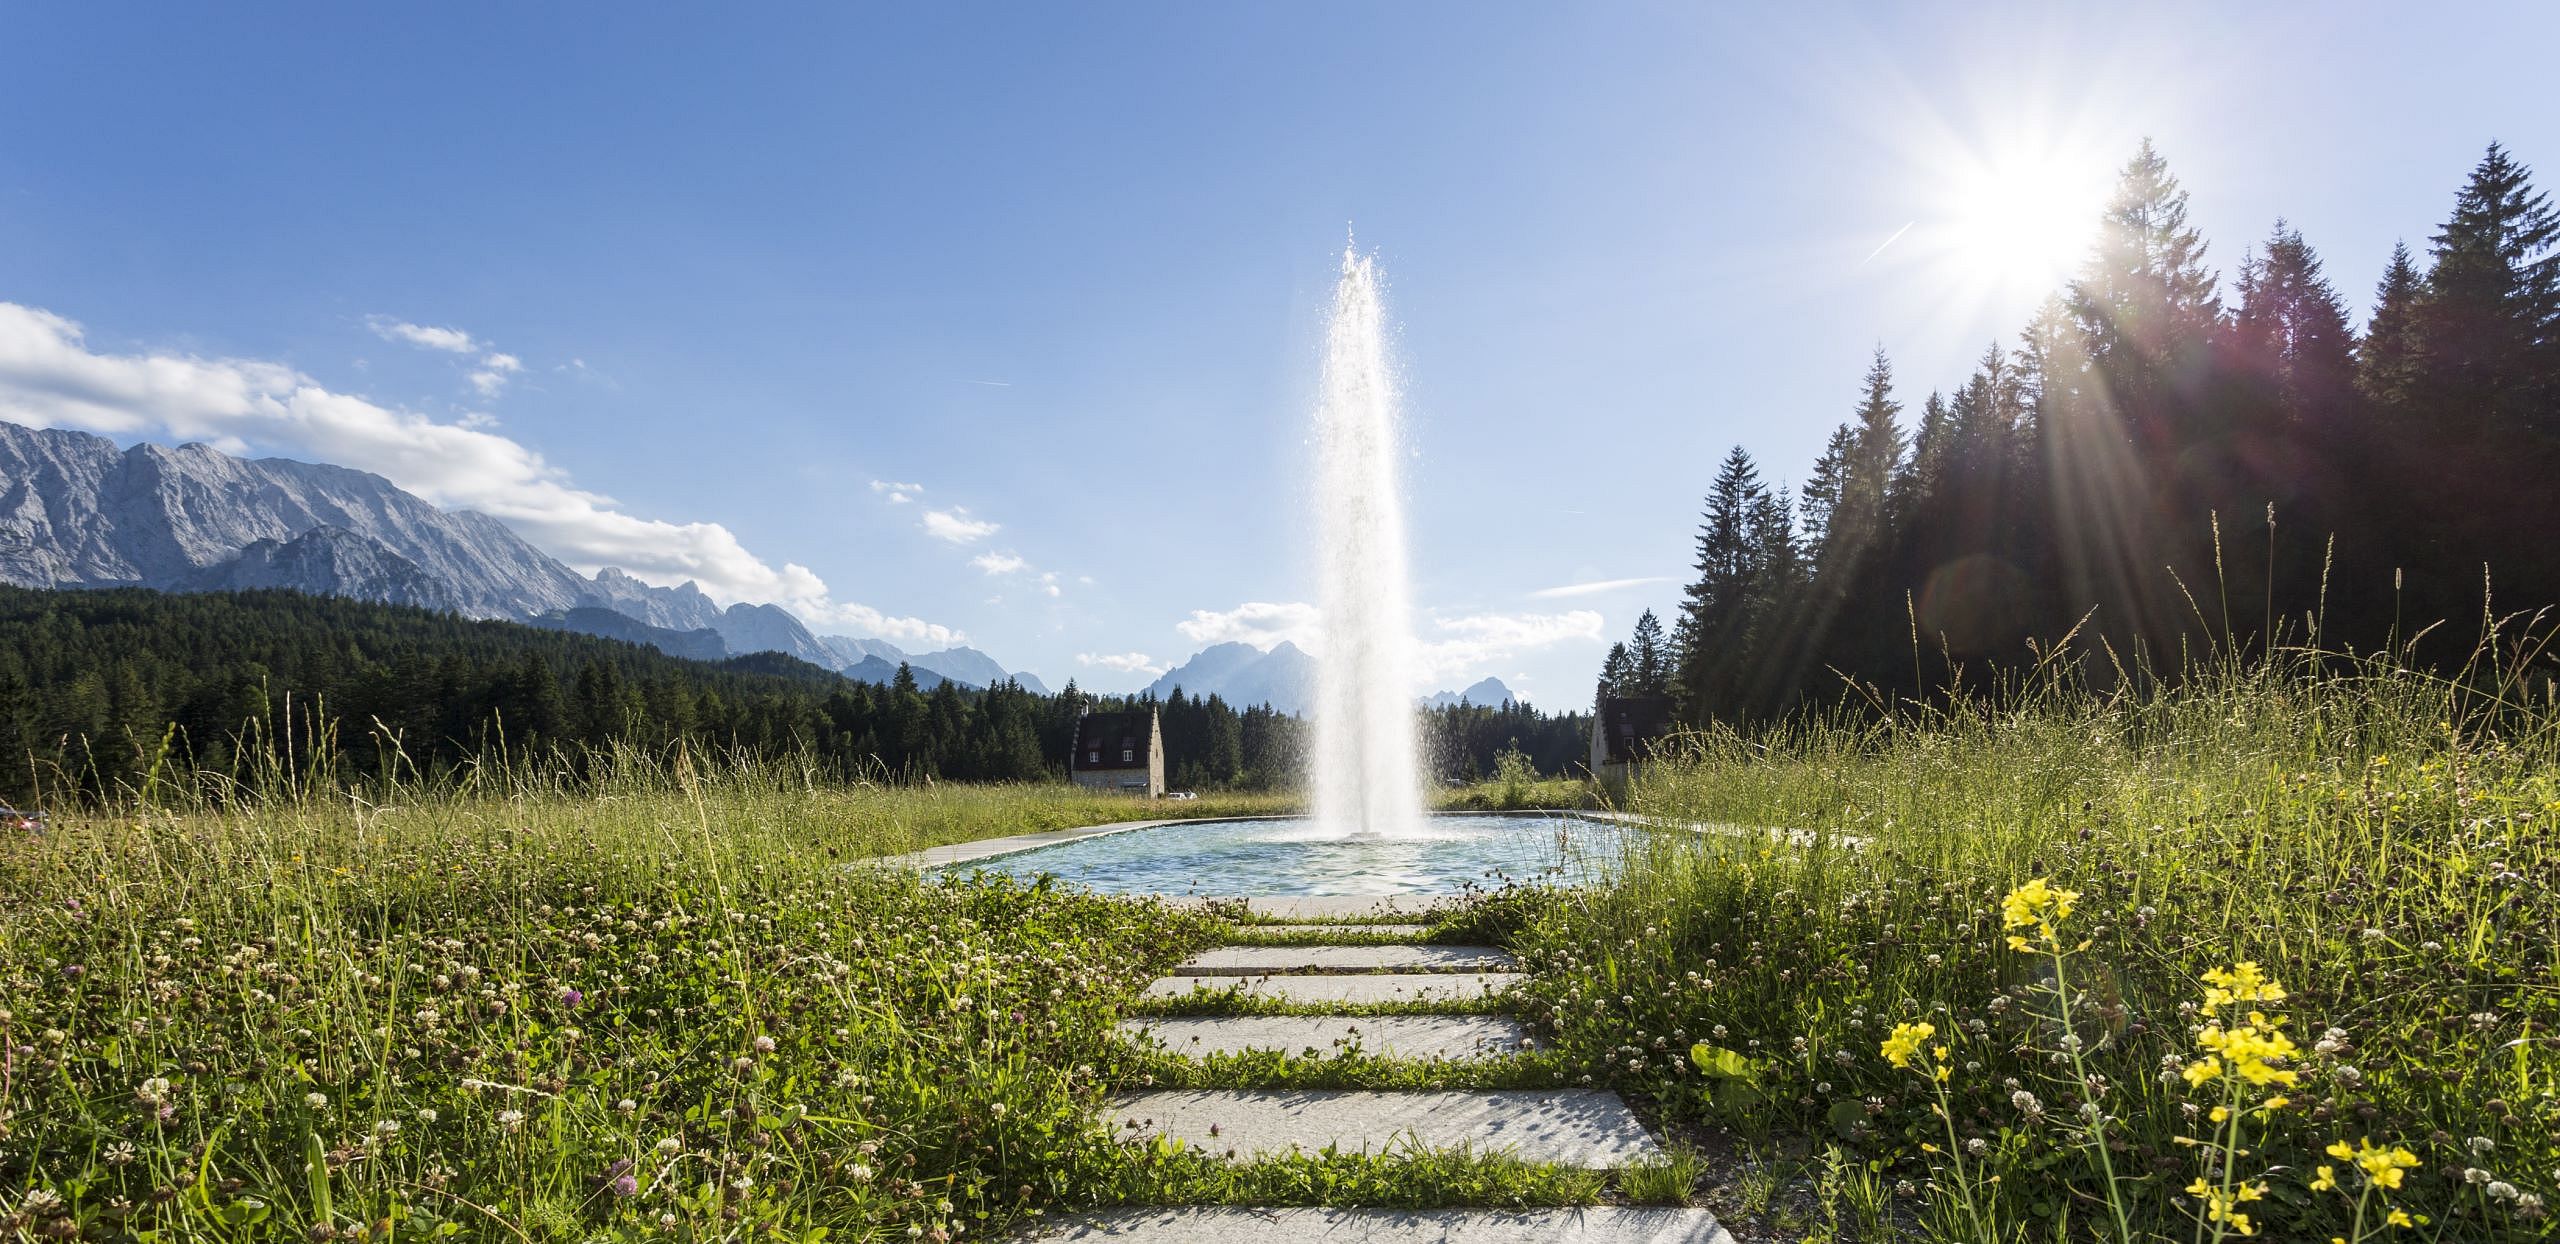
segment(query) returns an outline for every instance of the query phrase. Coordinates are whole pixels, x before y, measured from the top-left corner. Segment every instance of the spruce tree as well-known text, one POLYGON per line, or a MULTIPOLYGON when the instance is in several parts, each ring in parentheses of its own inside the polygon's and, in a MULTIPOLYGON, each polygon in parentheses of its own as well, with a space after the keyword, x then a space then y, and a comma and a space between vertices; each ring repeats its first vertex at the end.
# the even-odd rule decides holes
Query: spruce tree
POLYGON ((1671 671, 1671 657, 1660 621, 1652 610, 1645 609, 1636 623, 1631 641, 1627 647, 1631 684, 1635 694, 1649 696, 1668 694, 1671 671))
POLYGON ((2486 427, 2560 431, 2551 407, 2560 394, 2560 223, 2546 195, 2532 188, 2529 171, 2493 142, 2457 199, 2453 215, 2435 236, 2419 337, 2424 347, 2419 383, 2429 419, 2456 437, 2486 427))
POLYGON ((2241 303, 2233 320, 2233 337, 2239 348, 2241 364, 2265 378, 2273 389, 2287 421, 2300 425, 2333 426, 2344 416, 2341 407, 2353 394, 2353 337, 2341 302, 2323 274, 2320 259, 2299 233, 2278 220, 2262 254, 2244 264, 2240 280, 2241 303))
POLYGON ((2375 291, 2374 309, 2356 349, 2356 386, 2375 411, 2396 424, 2404 420, 2413 396, 2423 351, 2419 335, 2425 284, 2405 244, 2395 243, 2391 257, 2375 291))
POLYGON ((1696 579, 1685 589, 1677 636, 1673 692, 1691 720, 1706 720, 1733 710, 1725 673, 1740 662, 1741 624, 1747 616, 1748 594, 1753 572, 1750 515, 1766 492, 1751 456, 1738 444, 1727 454, 1712 485, 1697 542, 1696 579))
POLYGON ((1630 694, 1633 679, 1631 659, 1625 643, 1613 643, 1605 657, 1599 676, 1598 699, 1622 697, 1630 694))
POLYGON ((2188 196, 2147 138, 2125 167, 2102 219, 2099 239, 2082 277, 2071 286, 2068 303, 2085 336, 2092 361, 2104 371, 2126 415, 2140 420, 2157 416, 2171 378, 2203 351, 2221 318, 2216 275, 2204 265, 2205 241, 2188 222, 2188 196))

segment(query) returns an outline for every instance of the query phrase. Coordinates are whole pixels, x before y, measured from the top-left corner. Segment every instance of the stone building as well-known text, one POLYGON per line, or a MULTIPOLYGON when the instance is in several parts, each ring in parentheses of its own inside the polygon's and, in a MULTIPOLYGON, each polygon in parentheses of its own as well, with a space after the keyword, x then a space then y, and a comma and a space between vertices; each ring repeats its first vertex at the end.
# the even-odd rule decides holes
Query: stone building
POLYGON ((1089 712, 1079 720, 1074 749, 1069 759, 1070 776, 1076 784, 1091 789, 1156 799, 1165 793, 1164 753, 1159 715, 1154 709, 1111 712, 1089 712))
POLYGON ((1635 768, 1651 759, 1658 744, 1673 733, 1675 724, 1670 699, 1659 696, 1603 696, 1595 709, 1590 761, 1591 772, 1604 781, 1625 781, 1635 768))

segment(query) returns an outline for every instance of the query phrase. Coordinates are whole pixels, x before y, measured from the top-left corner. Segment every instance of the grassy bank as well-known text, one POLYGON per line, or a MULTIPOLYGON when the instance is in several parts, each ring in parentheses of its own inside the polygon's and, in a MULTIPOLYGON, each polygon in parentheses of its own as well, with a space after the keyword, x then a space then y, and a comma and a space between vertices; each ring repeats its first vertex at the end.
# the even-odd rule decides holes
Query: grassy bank
POLYGON ((2560 992, 2552 970, 2560 933, 2560 720, 2547 697, 2498 703, 2392 667, 2292 663, 2220 671, 2174 693, 2116 696, 2057 686, 2008 711, 1976 705, 1695 739, 1688 759, 1656 769, 1633 794, 1638 808, 1666 819, 1797 831, 1663 834, 1635 852, 1619 885, 1533 907, 1517 944, 1538 973, 1527 1011, 1578 1072, 1649 1099, 1672 1125, 1739 1139, 1741 1150, 1803 1163, 1822 1205, 1790 1225, 1815 1236, 1964 1240, 2549 1239, 2560 1173, 2560 992))
POLYGON ((1166 1159, 1120 1145, 1088 1117, 1125 1056, 1105 1035, 1127 995, 1214 933, 1213 921, 1153 904, 1085 899, 990 879, 942 888, 851 862, 942 843, 1138 816, 1269 811, 1271 800, 1148 805, 1060 788, 820 788, 748 772, 549 795, 450 791, 371 804, 342 798, 268 801, 230 813, 149 811, 69 818, 0 852, 0 1238, 581 1240, 975 1236, 1059 1203, 1087 1204, 1166 1159))

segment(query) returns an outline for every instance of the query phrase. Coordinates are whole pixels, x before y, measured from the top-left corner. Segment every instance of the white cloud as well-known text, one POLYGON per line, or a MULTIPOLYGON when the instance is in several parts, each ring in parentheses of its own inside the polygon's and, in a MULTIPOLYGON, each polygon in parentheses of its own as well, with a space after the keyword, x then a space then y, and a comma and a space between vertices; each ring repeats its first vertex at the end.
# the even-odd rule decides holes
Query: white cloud
POLYGON ((229 453, 282 452, 374 472, 436 504, 475 509, 505 521, 527 539, 584 573, 612 564, 657 585, 693 580, 717 600, 781 603, 813 623, 868 631, 892 638, 954 642, 960 633, 938 624, 834 600, 816 573, 796 564, 771 565, 748 552, 723 525, 648 519, 622 512, 610 497, 582 489, 531 448, 491 431, 485 416, 448 423, 325 389, 310 377, 273 362, 160 353, 110 354, 89 350, 80 324, 40 309, 0 301, 0 417, 38 427, 74 428, 113 435, 200 440, 229 453))
POLYGON ((990 575, 1010 574, 1028 569, 1030 564, 1024 559, 1011 553, 996 553, 990 552, 974 557, 970 563, 990 575))
POLYGON ((1427 681, 1462 675, 1472 675, 1492 663, 1560 643, 1601 641, 1604 635, 1602 614, 1587 610, 1576 610, 1558 614, 1481 614, 1431 620, 1443 637, 1419 645, 1419 677, 1427 681))
POLYGON ((513 375, 524 370, 521 361, 515 356, 501 352, 493 352, 483 359, 480 368, 470 373, 467 378, 483 399, 492 399, 500 393, 513 375))
POLYGON ((1059 575, 1055 572, 1044 572, 1039 575, 1039 582, 1044 593, 1051 598, 1056 598, 1062 596, 1062 589, 1059 582, 1059 575))
POLYGON ((1195 643, 1207 644, 1243 642, 1268 651, 1285 640, 1306 648, 1313 645, 1320 616, 1316 606, 1302 602, 1249 602, 1227 611, 1193 610, 1189 618, 1176 624, 1176 630, 1195 643))
POLYGON ((1146 653, 1134 652, 1115 654, 1079 653, 1076 658, 1078 665, 1105 669, 1124 674, 1138 674, 1153 677, 1166 673, 1167 667, 1158 663, 1146 653))
POLYGON ((1533 599, 1562 599, 1602 594, 1630 588, 1673 582, 1669 577, 1656 576, 1594 581, 1555 586, 1530 592, 1528 596, 1533 599))
POLYGON ((480 349, 480 344, 466 331, 455 328, 418 325, 378 315, 367 318, 368 327, 383 339, 448 353, 467 354, 480 349))
POLYGON ((1001 529, 999 524, 970 518, 964 507, 954 507, 949 510, 928 510, 922 516, 922 526, 929 534, 949 542, 963 544, 973 543, 995 533, 1001 529))
POLYGON ((871 481, 869 486, 874 493, 884 495, 889 504, 907 504, 923 491, 921 484, 903 483, 875 479, 871 481))

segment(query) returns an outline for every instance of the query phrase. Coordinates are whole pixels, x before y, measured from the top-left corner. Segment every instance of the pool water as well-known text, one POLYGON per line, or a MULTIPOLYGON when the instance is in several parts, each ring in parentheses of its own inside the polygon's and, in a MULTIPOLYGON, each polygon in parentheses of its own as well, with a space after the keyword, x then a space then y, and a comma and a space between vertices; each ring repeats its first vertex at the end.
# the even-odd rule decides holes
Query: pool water
POLYGON ((947 867, 942 873, 961 876, 982 869, 1029 879, 1045 874, 1104 893, 1149 893, 1183 895, 1391 895, 1456 893, 1469 883, 1489 888, 1509 882, 1576 882, 1597 875, 1633 829, 1559 813, 1448 815, 1429 817, 1424 836, 1389 841, 1344 834, 1306 818, 1190 822, 1115 833, 947 867))

